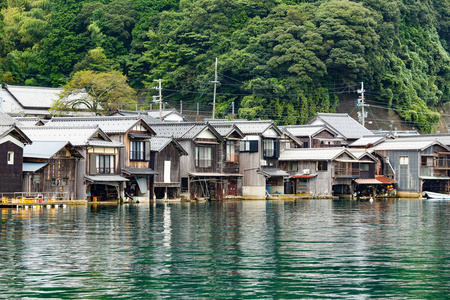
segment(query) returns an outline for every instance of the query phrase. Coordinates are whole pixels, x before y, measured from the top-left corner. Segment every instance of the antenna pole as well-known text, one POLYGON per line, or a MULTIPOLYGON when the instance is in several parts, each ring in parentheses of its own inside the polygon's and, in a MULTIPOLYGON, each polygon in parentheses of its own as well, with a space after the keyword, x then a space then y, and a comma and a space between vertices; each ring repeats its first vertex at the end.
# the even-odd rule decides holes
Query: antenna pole
POLYGON ((217 66, 218 58, 216 58, 215 63, 215 80, 213 81, 214 85, 213 101, 213 105, 212 118, 213 120, 215 117, 215 111, 216 95, 216 86, 218 82, 217 77, 217 66))
POLYGON ((162 120, 162 88, 161 84, 162 79, 157 79, 153 81, 158 81, 159 83, 159 88, 158 86, 159 94, 159 102, 160 118, 161 122, 162 120))

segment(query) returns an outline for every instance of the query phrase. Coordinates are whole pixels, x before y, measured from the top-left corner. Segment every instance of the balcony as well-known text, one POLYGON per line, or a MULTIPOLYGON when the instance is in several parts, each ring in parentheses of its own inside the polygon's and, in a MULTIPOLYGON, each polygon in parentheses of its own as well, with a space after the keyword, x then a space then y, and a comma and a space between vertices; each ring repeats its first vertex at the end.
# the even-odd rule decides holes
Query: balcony
POLYGON ((435 160, 435 169, 450 169, 450 159, 448 158, 442 158, 440 157, 435 160))
POLYGON ((234 163, 238 162, 238 154, 236 153, 227 153, 226 156, 226 162, 236 162, 234 163))
POLYGON ((359 168, 335 168, 333 173, 335 178, 357 178, 360 176, 360 172, 359 168))

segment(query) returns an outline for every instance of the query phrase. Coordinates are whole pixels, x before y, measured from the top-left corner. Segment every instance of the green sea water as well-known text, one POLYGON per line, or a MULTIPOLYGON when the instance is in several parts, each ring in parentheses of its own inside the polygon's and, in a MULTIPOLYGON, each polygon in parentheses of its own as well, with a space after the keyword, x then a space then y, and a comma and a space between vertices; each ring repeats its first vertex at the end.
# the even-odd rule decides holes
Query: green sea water
POLYGON ((139 204, 116 206, 85 206, 34 210, 16 209, 0 209, 0 299, 291 299, 358 299, 379 298, 414 299, 450 299, 450 203, 443 201, 397 200, 380 200, 362 202, 345 200, 309 200, 305 201, 263 201, 139 204))

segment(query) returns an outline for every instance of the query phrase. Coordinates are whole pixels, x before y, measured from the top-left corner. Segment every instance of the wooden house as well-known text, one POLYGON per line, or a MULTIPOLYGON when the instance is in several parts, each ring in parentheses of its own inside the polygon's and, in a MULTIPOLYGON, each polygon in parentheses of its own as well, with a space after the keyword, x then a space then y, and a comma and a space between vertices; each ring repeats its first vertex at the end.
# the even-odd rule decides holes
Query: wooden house
POLYGON ((341 145, 349 144, 364 136, 369 136, 374 134, 355 120, 346 113, 317 113, 312 119, 307 122, 308 125, 325 125, 329 128, 338 133, 337 137, 342 139, 341 145))
POLYGON ((151 163, 150 167, 157 173, 154 177, 154 182, 153 184, 155 199, 179 199, 181 192, 181 185, 180 164, 181 156, 189 155, 178 142, 173 137, 155 137, 157 136, 151 138, 151 163))
POLYGON ((153 181, 153 177, 156 173, 150 166, 151 153, 150 144, 150 138, 156 134, 140 116, 98 116, 96 117, 53 118, 44 126, 60 126, 81 127, 97 125, 114 141, 124 145, 124 148, 119 148, 117 168, 116 172, 129 180, 126 182, 125 191, 127 195, 134 200, 147 201, 153 198, 153 188, 151 185, 153 181))
POLYGON ((371 197, 396 196, 396 181, 393 179, 386 176, 379 172, 381 169, 381 162, 377 155, 365 149, 355 148, 347 148, 357 159, 359 163, 360 174, 358 178, 354 180, 355 184, 354 193, 357 197, 371 197))
POLYGON ((224 138, 209 123, 185 122, 176 123, 174 122, 158 123, 150 124, 151 128, 155 131, 158 137, 173 137, 189 155, 182 156, 180 162, 181 189, 183 194, 190 199, 223 199, 229 196, 231 181, 236 181, 243 176, 239 173, 223 173, 223 148, 224 138))
MULTIPOLYGON (((78 159, 73 172, 74 176, 75 192, 74 199, 83 200, 83 199, 103 201, 104 200, 115 201, 124 196, 124 183, 129 180, 122 176, 118 169, 119 155, 119 149, 123 148, 123 144, 113 141, 97 126, 76 127, 64 126, 33 126, 31 127, 22 127, 23 132, 27 134, 33 142, 69 142, 80 153, 82 157, 78 159)), ((55 177, 51 177, 45 180, 51 180, 55 177)))
POLYGON ((22 173, 23 149, 27 144, 31 144, 31 141, 27 135, 19 128, 15 125, 10 117, 0 112, 0 194, 5 197, 13 197, 15 192, 22 192, 22 173))
POLYGON ((288 132, 294 136, 298 139, 303 143, 303 148, 314 148, 337 147, 341 147, 342 143, 344 139, 342 137, 338 138, 338 133, 328 127, 324 124, 319 124, 315 125, 293 125, 280 127, 284 132, 288 132))
POLYGON ((423 137, 423 139, 419 138, 410 138, 412 139, 401 138, 386 141, 372 148, 382 159, 385 170, 392 170, 393 179, 397 181, 398 193, 400 197, 419 197, 423 191, 429 191, 445 193, 450 193, 450 148, 440 142, 423 137))
POLYGON ((278 168, 278 158, 281 150, 297 146, 301 146, 301 142, 296 139, 289 134, 285 134, 271 121, 215 121, 211 121, 213 125, 226 123, 233 124, 246 136, 240 140, 239 151, 239 172, 243 175, 242 182, 242 194, 245 199, 265 199, 268 194, 284 194, 284 183, 289 174, 278 168))
POLYGON ((67 200, 72 200, 76 199, 77 175, 76 177, 77 163, 83 157, 73 145, 66 141, 35 141, 33 144, 25 146, 24 150, 23 169, 23 186, 22 190, 28 195, 39 195, 44 198, 49 198, 67 200))
POLYGON ((281 169, 289 174, 289 181, 292 182, 292 194, 309 194, 315 196, 349 195, 353 194, 353 180, 360 177, 360 172, 359 163, 355 156, 346 149, 341 147, 339 148, 324 148, 306 149, 302 148, 290 149, 286 149, 281 152, 279 160, 281 169))
MULTIPOLYGON (((245 136, 239 128, 233 123, 224 122, 220 124, 216 123, 211 124, 216 131, 221 135, 224 141, 220 153, 222 154, 220 160, 219 168, 221 173, 228 174, 240 174, 239 169, 240 164, 239 157, 240 148, 239 147, 240 142, 245 136)), ((229 198, 242 196, 242 177, 231 177, 223 181, 223 192, 224 196, 229 198)))

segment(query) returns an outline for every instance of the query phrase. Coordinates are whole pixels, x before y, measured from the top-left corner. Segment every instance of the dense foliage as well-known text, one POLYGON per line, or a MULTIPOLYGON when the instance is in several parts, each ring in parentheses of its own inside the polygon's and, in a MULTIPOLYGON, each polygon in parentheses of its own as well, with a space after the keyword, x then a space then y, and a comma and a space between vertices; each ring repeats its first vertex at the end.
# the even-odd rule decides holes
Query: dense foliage
POLYGON ((214 78, 214 61, 218 58, 219 81, 217 115, 223 117, 234 100, 240 117, 249 119, 270 118, 281 124, 303 123, 317 112, 333 112, 338 104, 340 91, 355 91, 363 81, 378 105, 396 110, 405 120, 411 122, 424 132, 430 132, 439 118, 438 110, 450 99, 450 4, 448 0, 413 1, 407 0, 178 0, 64 0, 0 0, 0 83, 51 86, 64 86, 77 72, 89 70, 96 74, 117 71, 128 77, 129 84, 140 94, 154 95, 155 79, 162 78, 167 100, 211 104, 212 82, 214 78))

